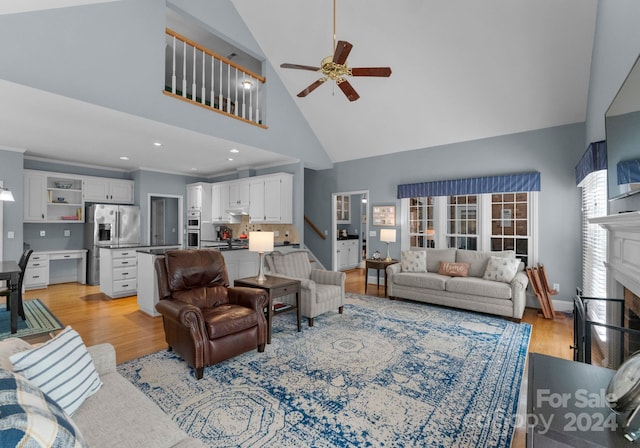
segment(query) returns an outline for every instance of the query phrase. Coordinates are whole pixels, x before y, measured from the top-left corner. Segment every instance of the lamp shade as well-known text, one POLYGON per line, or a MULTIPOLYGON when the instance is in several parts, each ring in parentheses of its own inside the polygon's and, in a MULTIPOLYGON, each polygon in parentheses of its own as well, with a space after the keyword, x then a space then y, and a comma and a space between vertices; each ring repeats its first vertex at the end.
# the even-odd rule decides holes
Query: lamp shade
POLYGON ((381 229, 380 232, 380 241, 384 242, 388 242, 388 243, 397 241, 396 240, 396 230, 394 229, 381 229))
POLYGON ((435 230, 433 229, 428 229, 424 232, 428 239, 433 239, 435 235, 435 230))
POLYGON ((256 252, 268 252, 273 251, 274 247, 274 232, 255 231, 249 233, 249 250, 256 252))
POLYGON ((15 201, 14 197, 10 190, 7 189, 3 187, 0 187, 0 201, 4 201, 13 202, 15 201))

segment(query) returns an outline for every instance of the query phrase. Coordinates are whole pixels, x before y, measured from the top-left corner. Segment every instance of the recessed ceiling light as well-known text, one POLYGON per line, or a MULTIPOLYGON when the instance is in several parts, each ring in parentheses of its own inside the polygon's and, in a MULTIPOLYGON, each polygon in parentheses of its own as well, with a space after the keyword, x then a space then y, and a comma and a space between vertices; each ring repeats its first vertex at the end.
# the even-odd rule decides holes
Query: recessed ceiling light
POLYGON ((245 90, 248 90, 252 88, 253 84, 250 80, 243 80, 241 83, 241 84, 245 90))
POLYGON ((163 146, 162 145, 162 143, 158 142, 154 142, 153 145, 157 147, 163 146))
POLYGON ((232 153, 239 153, 239 150, 234 148, 229 151, 232 153))
POLYGON ((129 160, 129 158, 125 156, 121 156, 120 159, 123 160, 129 160))
POLYGON ((195 168, 191 168, 192 171, 197 171, 197 168, 193 167, 195 168))
POLYGON ((233 161, 234 159, 230 157, 229 159, 228 157, 228 161, 233 161))

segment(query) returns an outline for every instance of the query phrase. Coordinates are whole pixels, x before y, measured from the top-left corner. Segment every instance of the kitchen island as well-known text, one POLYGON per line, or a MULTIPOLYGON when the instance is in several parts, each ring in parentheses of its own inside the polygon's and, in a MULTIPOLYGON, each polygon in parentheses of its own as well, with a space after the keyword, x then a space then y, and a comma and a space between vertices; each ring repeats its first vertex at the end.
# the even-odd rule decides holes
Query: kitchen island
MULTIPOLYGON (((162 255, 166 252, 167 248, 139 248, 137 253, 138 288, 137 293, 140 310, 151 316, 155 317, 161 315, 156 311, 155 306, 159 299, 157 283, 157 278, 155 272, 155 261, 157 257, 162 255)), ((231 247, 227 244, 226 247, 210 248, 213 250, 220 250, 223 254, 229 278, 229 284, 233 285, 235 279, 247 277, 256 276, 258 272, 258 262, 259 258, 257 253, 249 251, 247 247, 231 247)), ((274 249, 283 251, 296 250, 300 248, 299 244, 292 244, 286 245, 276 243, 274 249)))

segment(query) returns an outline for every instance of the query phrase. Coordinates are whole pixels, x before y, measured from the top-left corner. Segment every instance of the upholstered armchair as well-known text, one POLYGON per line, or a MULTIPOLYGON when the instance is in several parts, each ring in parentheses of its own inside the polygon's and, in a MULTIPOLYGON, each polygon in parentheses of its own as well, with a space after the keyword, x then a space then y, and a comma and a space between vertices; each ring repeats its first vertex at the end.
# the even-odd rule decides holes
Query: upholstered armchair
POLYGON ((204 368, 256 348, 260 353, 264 351, 267 334, 267 325, 264 313, 269 298, 264 290, 251 288, 230 287, 225 262, 222 254, 217 250, 171 250, 156 259, 155 266, 158 283, 159 301, 156 306, 157 311, 162 314, 165 335, 169 350, 173 350, 193 368, 197 379, 202 379, 204 368))
POLYGON ((298 279, 301 283, 301 293, 300 302, 302 315, 308 318, 308 324, 311 328, 314 324, 314 318, 330 310, 338 309, 339 314, 343 312, 346 273, 341 272, 313 269, 309 260, 309 255, 306 250, 283 253, 276 251, 264 256, 269 272, 275 276, 298 279))

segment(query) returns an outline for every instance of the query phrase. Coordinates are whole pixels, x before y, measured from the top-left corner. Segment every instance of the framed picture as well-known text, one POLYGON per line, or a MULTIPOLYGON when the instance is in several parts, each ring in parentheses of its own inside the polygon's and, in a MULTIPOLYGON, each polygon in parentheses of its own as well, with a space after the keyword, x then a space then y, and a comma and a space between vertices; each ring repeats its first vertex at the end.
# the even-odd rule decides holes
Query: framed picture
POLYGON ((396 226, 396 206, 372 206, 372 224, 379 226, 396 226))

